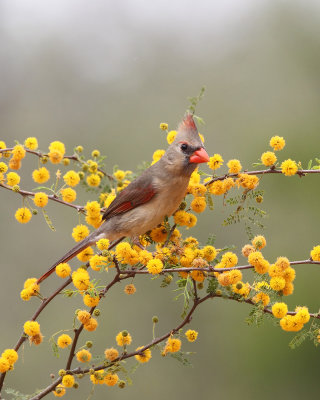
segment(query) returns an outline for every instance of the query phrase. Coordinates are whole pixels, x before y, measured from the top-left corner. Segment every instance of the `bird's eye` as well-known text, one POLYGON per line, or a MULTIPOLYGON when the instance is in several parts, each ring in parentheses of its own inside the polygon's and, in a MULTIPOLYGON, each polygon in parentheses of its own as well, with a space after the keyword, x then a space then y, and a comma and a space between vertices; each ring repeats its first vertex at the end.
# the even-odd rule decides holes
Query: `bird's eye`
POLYGON ((188 149, 188 145, 186 143, 182 143, 180 147, 182 151, 186 151, 188 149))

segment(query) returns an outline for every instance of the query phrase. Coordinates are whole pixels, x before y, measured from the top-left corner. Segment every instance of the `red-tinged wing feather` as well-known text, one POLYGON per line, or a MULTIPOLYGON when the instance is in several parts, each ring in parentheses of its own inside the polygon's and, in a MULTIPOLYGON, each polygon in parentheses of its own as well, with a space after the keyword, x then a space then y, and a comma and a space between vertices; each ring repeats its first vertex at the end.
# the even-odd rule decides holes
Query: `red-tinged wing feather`
POLYGON ((115 199, 110 205, 106 211, 103 216, 103 220, 109 219, 116 215, 122 214, 143 204, 150 200, 156 195, 156 191, 150 181, 146 180, 145 177, 140 176, 139 178, 128 185, 125 189, 121 191, 115 199))

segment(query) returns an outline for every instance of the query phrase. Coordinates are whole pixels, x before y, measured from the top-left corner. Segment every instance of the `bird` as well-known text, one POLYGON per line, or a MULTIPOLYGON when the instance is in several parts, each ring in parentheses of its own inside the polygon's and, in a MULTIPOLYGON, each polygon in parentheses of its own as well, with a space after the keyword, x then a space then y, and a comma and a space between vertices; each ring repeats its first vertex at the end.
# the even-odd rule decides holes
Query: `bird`
POLYGON ((50 267, 51 268, 36 281, 38 285, 52 274, 60 263, 67 262, 89 246, 94 245, 99 239, 106 238, 113 242, 128 236, 135 243, 139 243, 139 236, 161 224, 166 216, 170 217, 176 211, 186 194, 191 174, 196 168, 198 164, 208 162, 209 158, 199 134, 192 113, 186 113, 178 128, 174 141, 170 144, 162 158, 148 168, 119 193, 103 214, 102 223, 99 227, 76 245, 50 267))

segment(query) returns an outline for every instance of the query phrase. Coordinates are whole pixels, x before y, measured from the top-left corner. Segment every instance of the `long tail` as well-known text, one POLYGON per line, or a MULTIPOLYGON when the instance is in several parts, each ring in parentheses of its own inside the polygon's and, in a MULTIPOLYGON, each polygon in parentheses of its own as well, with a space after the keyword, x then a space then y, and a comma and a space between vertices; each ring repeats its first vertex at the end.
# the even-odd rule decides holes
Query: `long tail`
POLYGON ((89 236, 78 243, 69 251, 62 257, 52 265, 48 271, 37 280, 37 284, 39 284, 52 274, 55 270, 56 266, 60 264, 68 261, 74 257, 78 254, 83 250, 96 242, 95 237, 96 239, 96 230, 89 235, 89 236))

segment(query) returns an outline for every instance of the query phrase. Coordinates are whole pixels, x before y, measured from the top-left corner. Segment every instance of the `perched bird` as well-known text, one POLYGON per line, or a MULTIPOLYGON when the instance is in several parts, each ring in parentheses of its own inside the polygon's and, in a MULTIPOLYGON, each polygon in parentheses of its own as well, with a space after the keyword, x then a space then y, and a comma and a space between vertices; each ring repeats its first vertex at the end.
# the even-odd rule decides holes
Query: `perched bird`
POLYGON ((101 226, 75 246, 56 262, 52 266, 45 274, 38 279, 37 283, 41 282, 51 275, 58 264, 68 261, 89 246, 104 238, 114 241, 128 236, 137 244, 139 236, 152 229, 162 222, 166 216, 171 216, 178 208, 185 195, 191 175, 199 163, 209 162, 209 158, 201 140, 192 116, 189 112, 180 124, 175 139, 161 159, 146 170, 123 190, 117 196, 104 213, 101 226))

